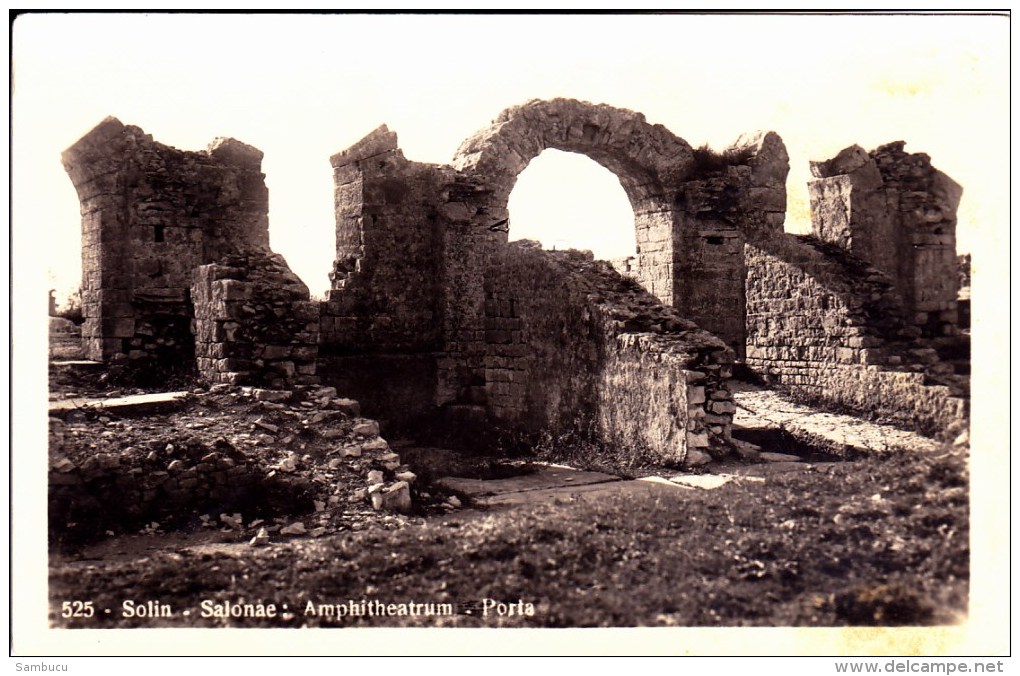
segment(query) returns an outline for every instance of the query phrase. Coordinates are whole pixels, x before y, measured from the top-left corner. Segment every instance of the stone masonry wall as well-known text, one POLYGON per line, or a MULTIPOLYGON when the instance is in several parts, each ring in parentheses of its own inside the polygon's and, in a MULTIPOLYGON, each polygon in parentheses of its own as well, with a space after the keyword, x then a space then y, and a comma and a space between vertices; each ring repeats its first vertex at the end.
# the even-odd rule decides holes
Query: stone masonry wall
POLYGON ((785 180, 789 170, 788 154, 780 137, 772 131, 741 136, 728 150, 718 154, 701 147, 695 152, 695 172, 684 182, 678 198, 677 263, 675 282, 675 305, 683 315, 724 340, 739 357, 743 357, 745 346, 745 278, 747 273, 743 253, 744 242, 761 238, 770 238, 782 233, 786 206, 785 180))
POLYGON ((196 269, 191 292, 195 309, 194 327, 197 365, 200 376, 208 382, 266 386, 278 388, 315 383, 319 333, 319 304, 310 300, 308 288, 287 266, 282 256, 265 251, 225 256, 219 263, 201 266, 196 269))
POLYGON ((321 312, 322 344, 330 351, 418 352, 438 349, 442 324, 439 287, 442 281, 439 268, 438 173, 434 166, 407 161, 397 146, 396 135, 383 125, 355 145, 331 158, 334 173, 337 256, 331 276, 332 286, 321 312))
POLYGON ((83 260, 82 301, 84 321, 83 340, 86 358, 98 360, 154 360, 161 363, 190 363, 193 353, 188 292, 194 267, 217 259, 238 243, 268 247, 267 194, 260 168, 262 152, 232 139, 216 139, 205 152, 183 152, 155 142, 140 129, 109 117, 65 152, 62 159, 81 200, 83 260))
POLYGON ((139 129, 109 117, 64 153, 63 162, 82 200, 84 349, 88 359, 183 366, 195 363, 207 381, 292 386, 326 375, 330 384, 354 388, 374 414, 409 421, 445 409, 528 430, 580 431, 679 461, 690 449, 726 443, 732 406, 724 383, 734 354, 767 379, 811 398, 913 423, 927 430, 946 429, 966 415, 968 381, 939 355, 958 355, 955 214, 961 189, 920 154, 907 154, 898 142, 867 153, 855 146, 814 167, 811 191, 817 240, 783 235, 789 158, 782 141, 773 131, 744 136, 722 154, 698 149, 636 112, 564 98, 511 107, 463 143, 449 167, 408 161, 385 125, 333 158, 337 255, 326 302, 311 303, 305 286, 268 247, 268 199, 258 150, 232 139, 218 139, 204 152, 184 152, 156 143, 139 129), (599 262, 508 245, 508 199, 520 172, 547 147, 584 154, 616 174, 633 208, 637 250, 620 268, 644 290, 599 262))
POLYGON ((725 453, 734 407, 724 381, 730 377, 733 355, 720 340, 704 332, 604 263, 579 252, 548 252, 529 242, 509 244, 506 254, 486 276, 486 343, 484 400, 491 417, 500 424, 557 435, 577 434, 640 457, 675 463, 684 462, 689 449, 711 448, 725 453))
MULTIPOLYGON (((527 429, 591 428, 607 439, 629 419, 655 426, 640 410, 687 409, 672 379, 661 380, 656 363, 671 362, 659 339, 600 337, 597 319, 608 312, 579 290, 592 280, 535 251, 507 246, 507 199, 521 170, 546 147, 584 154, 616 173, 634 209, 638 249, 634 257, 616 264, 647 291, 688 320, 719 337, 765 377, 811 398, 904 419, 913 405, 924 409, 922 426, 931 429, 965 411, 966 386, 908 324, 894 286, 877 270, 783 233, 789 160, 783 141, 772 131, 744 136, 722 153, 694 151, 686 142, 632 112, 563 98, 511 107, 461 145, 450 168, 406 162, 397 148, 395 136, 383 127, 334 159, 337 187, 339 260, 330 301, 340 304, 324 313, 323 335, 370 336, 370 331, 335 321, 345 307, 365 325, 380 315, 399 330, 425 337, 419 345, 381 338, 355 345, 360 338, 335 338, 365 353, 377 348, 393 364, 408 364, 407 355, 435 356, 434 406, 527 429), (644 402, 602 429, 615 400, 604 395, 627 380, 605 376, 617 369, 658 383, 633 400, 644 402), (372 274, 381 275, 380 289, 413 287, 418 303, 402 313, 386 308, 384 299, 364 303, 372 274), (423 268, 436 274, 435 286, 404 268, 423 268), (878 391, 894 398, 879 405, 862 393, 878 391), (371 251, 372 232, 385 233, 377 252, 371 251), (591 346, 615 345, 601 353, 591 346)), ((874 173, 895 188, 899 206, 922 198, 907 189, 910 171, 932 177, 888 147, 876 155, 874 173)), ((707 394, 704 428, 727 429, 707 394)), ((429 373, 428 365, 416 362, 407 382, 429 373)), ((658 434, 653 446, 677 435, 658 434)), ((419 398, 402 396, 401 400, 423 405, 419 398)), ((725 394, 716 408, 727 410, 725 394)), ((631 441, 641 436, 632 426, 631 441)))
POLYGON ((959 284, 956 274, 956 213, 963 189, 943 173, 933 168, 929 157, 923 153, 909 154, 903 151, 904 141, 884 145, 867 154, 860 146, 851 146, 826 162, 812 162, 812 172, 817 179, 809 183, 814 234, 821 239, 838 245, 864 259, 893 279, 912 323, 922 327, 929 336, 952 336, 958 333, 957 299, 959 284))
POLYGON ((969 390, 966 378, 955 377, 933 347, 919 337, 919 329, 909 324, 890 278, 840 249, 809 238, 786 235, 770 241, 746 245, 747 276, 747 364, 768 382, 811 400, 825 402, 890 419, 930 434, 943 434, 960 426, 967 418, 969 390))
MULTIPOLYGON (((100 452, 80 463, 75 463, 58 452, 51 459, 49 474, 49 516, 51 533, 62 533, 69 523, 87 524, 99 532, 105 529, 137 528, 152 521, 184 518, 191 509, 211 508, 217 505, 264 501, 267 485, 275 482, 267 477, 267 467, 238 451, 225 441, 212 446, 198 443, 180 444, 169 452, 134 447, 125 452, 100 452)), ((60 423, 51 419, 51 427, 60 423)))
POLYGON ((64 153, 63 162, 81 198, 83 237, 83 344, 88 358, 104 361, 127 361, 154 375, 169 367, 195 368, 206 381, 289 385, 314 382, 319 326, 317 305, 310 303, 307 288, 268 247, 268 194, 261 169, 262 152, 233 139, 218 138, 203 152, 184 152, 158 143, 139 129, 109 117, 64 153))

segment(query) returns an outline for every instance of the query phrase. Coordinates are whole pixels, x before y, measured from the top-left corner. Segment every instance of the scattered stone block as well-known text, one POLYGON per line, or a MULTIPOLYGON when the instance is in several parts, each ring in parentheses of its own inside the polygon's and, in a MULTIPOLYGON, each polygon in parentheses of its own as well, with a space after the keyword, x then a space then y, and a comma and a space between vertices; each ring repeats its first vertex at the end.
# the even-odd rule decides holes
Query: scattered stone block
POLYGON ((289 400, 292 396, 292 392, 288 390, 271 390, 259 388, 254 388, 252 391, 252 395, 257 401, 270 402, 281 402, 289 400))
POLYGON ((696 448, 690 448, 689 446, 684 462, 685 466, 694 467, 701 466, 709 463, 713 460, 712 456, 707 453, 696 448))
POLYGON ((299 521, 291 524, 280 529, 280 535, 302 535, 307 532, 304 523, 299 521))
POLYGON ((368 437, 378 436, 380 432, 378 422, 371 420, 364 420, 354 425, 352 429, 353 434, 368 437))
POLYGON ((265 527, 259 528, 257 534, 248 542, 252 546, 267 546, 270 542, 270 537, 268 531, 265 527))

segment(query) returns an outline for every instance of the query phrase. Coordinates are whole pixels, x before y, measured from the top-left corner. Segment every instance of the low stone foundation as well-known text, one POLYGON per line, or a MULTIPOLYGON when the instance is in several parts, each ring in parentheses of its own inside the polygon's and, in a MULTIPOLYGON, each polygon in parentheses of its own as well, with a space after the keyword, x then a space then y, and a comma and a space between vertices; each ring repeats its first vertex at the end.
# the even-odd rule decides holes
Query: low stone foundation
POLYGON ((154 522, 168 526, 191 517, 197 510, 215 515, 227 511, 242 511, 252 517, 306 511, 312 508, 309 486, 296 479, 278 474, 267 478, 269 470, 258 461, 237 450, 225 440, 210 444, 186 440, 153 448, 138 447, 116 452, 98 452, 77 465, 59 452, 62 422, 51 418, 51 458, 49 474, 49 518, 51 535, 59 538, 61 533, 74 532, 81 538, 89 538, 108 530, 136 529, 154 522))

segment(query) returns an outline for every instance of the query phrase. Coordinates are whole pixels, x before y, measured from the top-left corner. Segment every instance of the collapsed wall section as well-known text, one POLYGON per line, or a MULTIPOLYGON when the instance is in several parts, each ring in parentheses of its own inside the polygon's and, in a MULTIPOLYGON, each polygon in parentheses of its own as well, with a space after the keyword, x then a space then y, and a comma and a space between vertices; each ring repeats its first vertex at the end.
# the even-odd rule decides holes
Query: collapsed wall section
POLYGON ((486 276, 486 317, 485 398, 489 415, 498 424, 561 438, 570 436, 598 442, 630 457, 682 463, 690 449, 724 449, 728 440, 734 408, 725 380, 731 376, 733 354, 721 341, 702 330, 613 269, 608 262, 594 261, 588 253, 543 251, 536 243, 512 243, 486 276))
POLYGON ((439 167, 407 160, 397 145, 397 136, 383 125, 349 148, 332 156, 337 252, 326 301, 320 304, 320 334, 319 375, 323 381, 359 400, 366 409, 385 423, 401 425, 416 423, 433 414, 436 408, 437 362, 446 346, 445 308, 449 300, 444 288, 449 278, 441 266, 444 259, 444 174, 439 167))
POLYGON ((436 350, 441 342, 439 227, 436 202, 439 191, 436 167, 406 160, 397 146, 397 135, 382 126, 348 149, 332 157, 337 252, 326 302, 322 304, 321 330, 323 346, 332 351, 419 352, 436 350))

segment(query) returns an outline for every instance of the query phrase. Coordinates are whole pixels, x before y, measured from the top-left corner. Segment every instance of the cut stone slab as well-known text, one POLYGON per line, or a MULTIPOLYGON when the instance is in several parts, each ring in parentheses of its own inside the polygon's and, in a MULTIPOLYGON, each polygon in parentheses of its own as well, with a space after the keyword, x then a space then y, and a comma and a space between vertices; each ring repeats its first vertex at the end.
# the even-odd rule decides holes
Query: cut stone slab
POLYGON ((734 479, 733 475, 711 474, 694 475, 680 475, 669 478, 669 481, 673 483, 684 487, 704 489, 709 490, 718 488, 734 479))
POLYGON ((89 398, 75 398, 49 403, 49 415, 61 418, 72 412, 82 410, 91 410, 104 413, 112 413, 121 416, 128 416, 175 411, 181 408, 189 392, 183 391, 176 392, 156 393, 105 399, 89 398))
POLYGON ((438 480, 436 484, 447 490, 469 496, 477 502, 479 498, 486 496, 547 490, 559 488, 573 488, 593 484, 621 481, 619 477, 602 473, 577 470, 560 466, 541 466, 536 472, 503 479, 488 480, 454 477, 446 477, 438 480))
POLYGON ((842 454, 848 451, 868 453, 880 453, 898 450, 938 451, 941 445, 936 441, 913 432, 903 430, 887 425, 882 425, 852 416, 819 411, 784 399, 780 394, 745 382, 729 381, 737 409, 733 420, 734 430, 769 428, 784 429, 795 436, 836 454, 842 454))
POLYGON ((796 455, 773 452, 761 452, 759 455, 760 460, 771 463, 788 462, 801 462, 802 458, 796 455))
POLYGON ((562 504, 582 502, 596 502, 618 496, 633 496, 646 497, 667 496, 671 497, 682 496, 687 490, 666 480, 655 477, 656 481, 644 480, 619 480, 573 486, 571 485, 552 488, 480 496, 475 499, 476 504, 491 507, 509 507, 548 504, 562 504))

